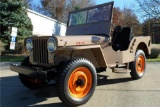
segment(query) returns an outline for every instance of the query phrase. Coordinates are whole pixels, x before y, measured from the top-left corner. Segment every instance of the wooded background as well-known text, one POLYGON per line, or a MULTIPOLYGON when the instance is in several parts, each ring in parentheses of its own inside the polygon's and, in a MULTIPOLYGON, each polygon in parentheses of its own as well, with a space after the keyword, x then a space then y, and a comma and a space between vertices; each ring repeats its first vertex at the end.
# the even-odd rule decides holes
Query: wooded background
MULTIPOLYGON (((132 31, 134 36, 146 35, 146 36, 150 35, 152 38, 152 42, 155 43, 160 43, 160 0, 135 0, 135 4, 131 4, 133 5, 127 7, 127 6, 121 9, 118 7, 114 7, 113 12, 113 25, 118 26, 116 25, 127 26, 132 27, 132 31)), ((69 11, 71 11, 82 8, 94 5, 96 5, 96 4, 95 0, 37 0, 40 2, 38 3, 33 3, 33 0, 26 0, 26 4, 27 3, 29 8, 40 13, 55 19, 62 22, 67 23, 68 15, 69 11)))
MULTIPOLYGON (((70 11, 77 10, 82 8, 91 6, 96 5, 96 4, 95 0, 1 0, 0 3, 0 31, 1 29, 0 36, 0 50, 5 47, 4 51, 5 50, 9 50, 10 38, 11 27, 16 27, 18 28, 18 32, 17 41, 25 38, 32 35, 32 25, 30 20, 27 15, 26 10, 28 8, 39 13, 47 16, 57 20, 64 23, 67 23, 68 18, 68 14, 70 11)), ((113 10, 113 20, 112 24, 116 26, 119 25, 132 27, 132 32, 134 36, 140 36, 142 35, 151 36, 152 40, 152 43, 160 44, 160 0, 135 0, 135 4, 130 5, 132 6, 127 6, 123 8, 114 7, 113 10)))

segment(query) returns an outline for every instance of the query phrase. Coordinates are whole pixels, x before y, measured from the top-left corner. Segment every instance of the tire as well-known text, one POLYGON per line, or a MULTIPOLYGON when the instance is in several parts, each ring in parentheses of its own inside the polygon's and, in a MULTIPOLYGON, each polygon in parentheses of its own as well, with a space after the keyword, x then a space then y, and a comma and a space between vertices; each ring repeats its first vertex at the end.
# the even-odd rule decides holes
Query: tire
MULTIPOLYGON (((19 72, 19 78, 22 84, 26 87, 30 89, 38 89, 42 87, 47 83, 43 82, 42 82, 36 79, 34 79, 30 77, 26 76, 28 75, 20 74, 19 72)), ((31 67, 31 65, 29 63, 29 57, 26 57, 22 62, 21 64, 22 66, 31 67)))
POLYGON ((73 107, 78 106, 84 104, 90 99, 94 92, 97 82, 97 76, 95 68, 91 62, 86 59, 82 58, 78 58, 71 60, 67 62, 67 63, 63 65, 59 71, 57 77, 57 93, 59 97, 60 100, 68 106, 73 107))
POLYGON ((146 58, 144 52, 142 50, 138 50, 136 53, 136 55, 134 61, 130 63, 130 67, 131 71, 130 74, 133 79, 139 79, 143 77, 145 73, 146 69, 146 58))

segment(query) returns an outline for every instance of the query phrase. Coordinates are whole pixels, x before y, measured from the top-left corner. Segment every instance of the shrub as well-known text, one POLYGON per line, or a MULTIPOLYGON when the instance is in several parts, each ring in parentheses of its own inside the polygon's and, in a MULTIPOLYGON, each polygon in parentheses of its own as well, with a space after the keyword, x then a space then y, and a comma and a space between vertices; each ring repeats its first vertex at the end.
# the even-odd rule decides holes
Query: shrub
POLYGON ((149 58, 158 58, 158 57, 160 53, 160 45, 153 44, 151 48, 151 56, 150 54, 149 58))
POLYGON ((16 54, 28 54, 27 51, 26 47, 24 45, 24 40, 18 40, 16 44, 15 50, 16 52, 16 54))

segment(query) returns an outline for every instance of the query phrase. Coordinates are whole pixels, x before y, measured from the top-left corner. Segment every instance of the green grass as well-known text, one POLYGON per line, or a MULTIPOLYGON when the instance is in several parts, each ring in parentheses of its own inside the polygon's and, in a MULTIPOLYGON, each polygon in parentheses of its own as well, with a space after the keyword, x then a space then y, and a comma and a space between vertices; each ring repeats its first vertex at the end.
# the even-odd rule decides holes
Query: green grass
MULTIPOLYGON (((152 57, 159 52, 160 49, 160 44, 153 44, 152 46, 155 48, 156 48, 154 49, 155 50, 151 49, 151 52, 154 52, 151 55, 152 57), (156 49, 156 50, 155 49, 156 49)), ((160 62, 160 53, 159 55, 158 58, 147 58, 147 62, 160 62)))
POLYGON ((0 56, 0 61, 3 62, 19 62, 23 61, 23 59, 27 56, 21 55, 3 55, 5 56, 0 56))

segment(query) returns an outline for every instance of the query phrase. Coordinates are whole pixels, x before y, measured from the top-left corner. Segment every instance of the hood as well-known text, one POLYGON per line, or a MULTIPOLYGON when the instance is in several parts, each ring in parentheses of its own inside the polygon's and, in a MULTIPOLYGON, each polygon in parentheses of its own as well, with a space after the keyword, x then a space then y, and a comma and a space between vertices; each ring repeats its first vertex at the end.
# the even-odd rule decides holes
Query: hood
POLYGON ((77 35, 79 36, 76 35, 74 36, 58 36, 54 37, 57 38, 58 46, 73 46, 82 45, 80 46, 84 45, 88 45, 99 44, 106 42, 110 41, 109 40, 109 37, 107 36, 102 36, 88 35, 77 35))

